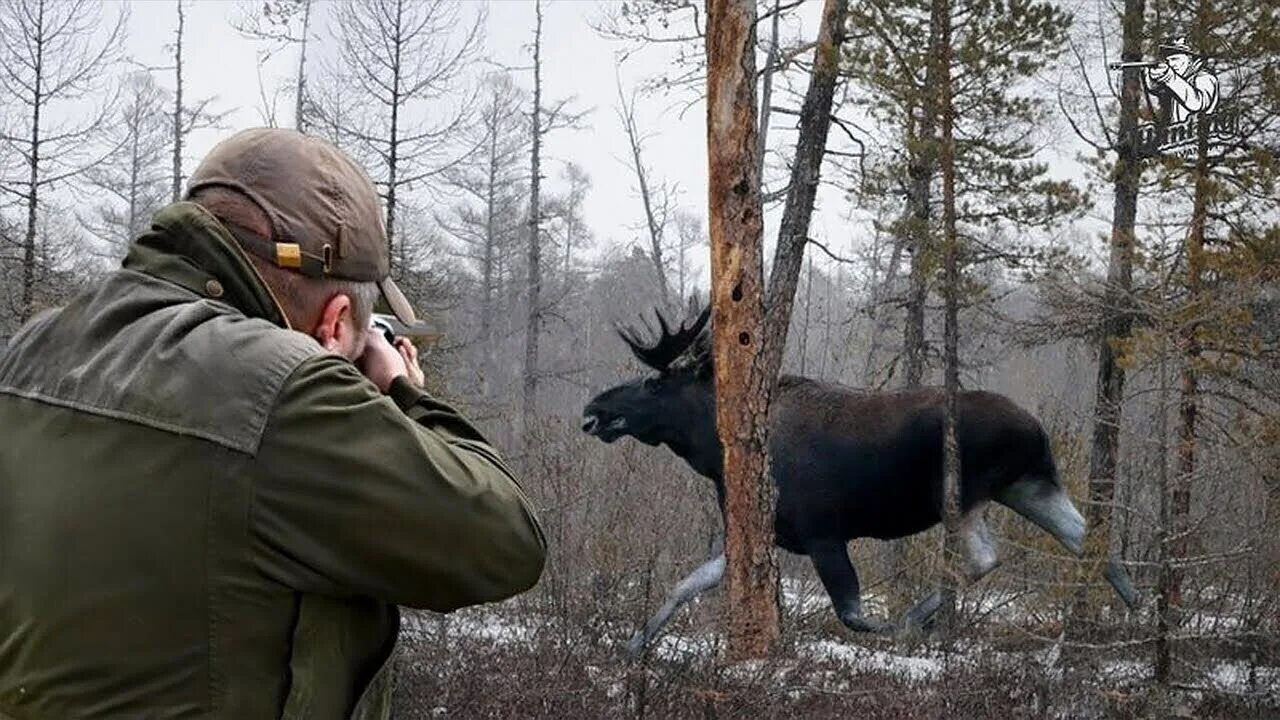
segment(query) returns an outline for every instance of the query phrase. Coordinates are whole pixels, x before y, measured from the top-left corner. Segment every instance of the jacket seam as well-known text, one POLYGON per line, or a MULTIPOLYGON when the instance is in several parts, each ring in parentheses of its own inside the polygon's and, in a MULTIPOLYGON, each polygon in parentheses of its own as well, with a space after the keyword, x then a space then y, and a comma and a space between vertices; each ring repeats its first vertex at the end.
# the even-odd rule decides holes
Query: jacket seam
POLYGON ((0 385, 0 395, 8 395, 86 413, 130 422, 176 435, 203 439, 236 451, 252 454, 256 449, 253 443, 242 443, 212 432, 186 427, 125 411, 107 408, 51 395, 37 391, 23 389, 7 385, 0 385))

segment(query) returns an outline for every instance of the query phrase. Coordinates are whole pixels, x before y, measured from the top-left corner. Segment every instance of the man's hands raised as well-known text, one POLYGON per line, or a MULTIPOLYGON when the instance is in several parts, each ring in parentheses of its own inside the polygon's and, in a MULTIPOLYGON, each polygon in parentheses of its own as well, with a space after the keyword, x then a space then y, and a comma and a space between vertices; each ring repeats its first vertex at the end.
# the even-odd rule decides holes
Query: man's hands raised
POLYGON ((382 393, 387 393, 392 383, 397 377, 404 376, 414 385, 421 388, 425 383, 425 376, 419 365, 417 348, 406 338, 396 337, 394 347, 380 331, 366 331, 366 342, 364 353, 357 359, 356 364, 360 371, 373 382, 382 393))

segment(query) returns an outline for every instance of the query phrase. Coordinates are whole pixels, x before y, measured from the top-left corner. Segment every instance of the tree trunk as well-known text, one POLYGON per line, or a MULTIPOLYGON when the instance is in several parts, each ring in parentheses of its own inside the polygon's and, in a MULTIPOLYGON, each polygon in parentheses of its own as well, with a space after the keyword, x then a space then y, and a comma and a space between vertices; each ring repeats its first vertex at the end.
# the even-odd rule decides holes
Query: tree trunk
POLYGON ((496 218, 497 146, 500 119, 498 98, 495 92, 488 120, 489 137, 485 216, 485 232, 482 262, 482 290, 480 316, 480 336, 483 349, 481 368, 483 398, 492 398, 493 377, 495 366, 493 359, 496 353, 493 329, 495 268, 497 249, 496 218))
POLYGON ((776 646, 780 634, 777 592, 777 562, 773 542, 774 491, 768 471, 767 420, 773 376, 765 372, 762 353, 765 337, 761 195, 757 151, 755 41, 754 30, 756 15, 754 0, 708 0, 706 33, 707 71, 707 123, 713 324, 717 430, 723 446, 728 606, 728 657, 732 659, 767 656, 776 646))
POLYGON ((758 121, 759 125, 757 156, 758 172, 762 182, 766 155, 770 120, 773 77, 777 69, 779 46, 779 28, 781 9, 781 0, 775 0, 771 20, 770 46, 766 59, 766 65, 763 73, 759 117, 758 121))
POLYGON ((523 385, 523 416, 525 433, 531 428, 536 414, 538 375, 539 338, 541 319, 540 297, 541 283, 540 258, 540 157, 542 129, 541 124, 541 69, 540 60, 542 18, 541 1, 535 3, 536 23, 533 49, 534 61, 534 95, 533 99, 530 203, 528 226, 528 307, 523 385))
POLYGON ((951 21, 949 0, 933 0, 932 23, 937 29, 933 55, 937 64, 937 99, 935 108, 940 128, 939 167, 942 179, 943 221, 942 239, 944 272, 943 289, 945 303, 944 338, 944 394, 945 398, 943 491, 944 559, 941 588, 942 601, 938 623, 945 639, 957 629, 956 595, 963 579, 958 533, 961 516, 961 466, 957 427, 958 419, 959 366, 958 353, 958 306, 960 289, 959 246, 956 223, 955 178, 955 150, 953 132, 954 109, 952 105, 951 56, 951 21))
POLYGON ((781 366, 799 274, 802 265, 831 119, 831 108, 840 65, 840 50, 846 36, 845 20, 847 15, 848 0, 825 0, 815 51, 813 68, 800 115, 798 140, 768 286, 764 370, 769 383, 775 382, 781 366))
POLYGON ((183 42, 185 19, 184 0, 177 0, 176 4, 178 21, 174 54, 175 62, 175 98, 173 122, 173 132, 174 136, 173 147, 171 202, 177 202, 181 199, 182 179, 182 159, 184 135, 183 116, 183 42))
POLYGON ((295 101, 295 129, 302 133, 306 133, 306 55, 309 36, 309 30, 313 0, 304 0, 303 20, 300 44, 300 53, 297 74, 297 85, 295 101))
MULTIPOLYGON (((1096 577, 1095 566, 1109 555, 1125 377, 1125 369, 1118 364, 1118 346, 1131 335, 1132 315, 1128 308, 1132 284, 1134 230, 1142 166, 1133 144, 1124 142, 1137 125, 1139 104, 1143 91, 1139 68, 1130 68, 1123 72, 1118 133, 1120 140, 1114 172, 1114 202, 1108 277, 1104 303, 1103 335, 1098 342, 1098 368, 1095 389, 1095 405, 1089 463, 1089 503, 1085 510, 1088 523, 1087 555, 1091 560, 1083 570, 1072 613, 1071 633, 1077 638, 1082 638, 1092 617, 1087 590, 1087 579, 1096 577)), ((1142 52, 1145 0, 1125 0, 1122 22, 1122 61, 1140 61, 1142 52)))
POLYGON ((35 249, 36 244, 41 140, 40 128, 41 112, 43 108, 44 54, 44 15, 45 5, 42 0, 37 6, 36 29, 32 41, 35 45, 35 67, 33 71, 34 81, 32 93, 32 120, 29 159, 28 191, 25 199, 27 203, 27 223, 23 246, 23 265, 19 324, 25 323, 34 313, 34 295, 36 262, 35 249))
MULTIPOLYGON (((909 203, 911 218, 905 231, 909 236, 912 255, 904 332, 904 361, 903 386, 908 387, 922 386, 927 365, 927 345, 925 329, 926 309, 928 294, 931 247, 931 196, 932 182, 936 169, 935 118, 929 102, 922 97, 919 121, 908 135, 908 144, 913 145, 908 173, 910 182, 909 203)), ((925 93, 936 86, 934 63, 930 63, 927 73, 925 93)), ((936 39, 931 38, 930 43, 936 43, 936 39)))
POLYGON ((653 205, 646 170, 642 162, 640 135, 634 117, 634 104, 628 105, 622 95, 621 84, 619 84, 619 97, 624 124, 629 143, 650 239, 651 257, 655 272, 655 278, 659 288, 661 301, 664 306, 668 303, 668 285, 663 254, 663 244, 664 226, 657 219, 653 205))
MULTIPOLYGON (((1184 576, 1180 563, 1188 558, 1191 552, 1190 497, 1197 464, 1197 426, 1199 411, 1199 365, 1202 351, 1198 331, 1205 300, 1203 293, 1204 245, 1210 189, 1208 150, 1208 127, 1202 116, 1197 116, 1197 153, 1193 172, 1194 190, 1192 213, 1186 241, 1186 271, 1187 309, 1180 331, 1179 344, 1182 359, 1177 456, 1177 468, 1170 505, 1168 561, 1162 590, 1160 643, 1165 650, 1157 653, 1156 680, 1167 685, 1173 680, 1173 650, 1169 636, 1181 626, 1183 605, 1182 597, 1184 576)), ((1192 41, 1197 48, 1208 48, 1209 1, 1199 0, 1192 41)))
POLYGON ((388 131, 388 150, 387 161, 388 173, 386 203, 386 235, 392 274, 400 270, 396 262, 395 242, 399 159, 399 141, 398 124, 401 99, 401 85, 403 24, 403 1, 399 0, 396 5, 396 15, 390 38, 393 44, 392 59, 392 84, 390 98, 390 119, 388 131))
MULTIPOLYGON (((908 166, 909 191, 908 196, 908 221, 902 230, 904 243, 910 248, 911 255, 903 339, 903 387, 917 388, 923 384, 928 361, 928 348, 926 336, 926 308, 933 251, 932 232, 932 182, 937 169, 936 116, 930 94, 936 86, 936 63, 931 62, 927 65, 925 86, 917 97, 918 117, 909 113, 906 140, 910 160, 908 166)), ((905 575, 913 542, 911 537, 891 541, 889 549, 889 572, 894 578, 905 575)), ((894 612, 913 600, 906 593, 894 592, 894 612)), ((937 28, 931 23, 929 43, 932 48, 937 46, 937 28)), ((898 582, 896 587, 907 589, 906 583, 898 582)))

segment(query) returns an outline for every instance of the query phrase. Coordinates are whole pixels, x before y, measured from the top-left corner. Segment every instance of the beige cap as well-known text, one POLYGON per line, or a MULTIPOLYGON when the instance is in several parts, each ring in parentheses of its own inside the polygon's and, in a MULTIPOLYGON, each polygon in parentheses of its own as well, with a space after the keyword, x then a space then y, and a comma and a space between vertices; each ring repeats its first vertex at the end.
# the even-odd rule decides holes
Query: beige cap
POLYGON ((390 309, 405 325, 416 325, 417 319, 406 297, 389 277, 389 253, 381 205, 371 179, 355 161, 329 142, 288 129, 258 128, 241 131, 213 147, 188 180, 187 197, 203 187, 219 186, 234 189, 251 198, 271 218, 273 237, 264 240, 244 231, 234 233, 246 250, 278 266, 313 277, 377 283, 390 309))

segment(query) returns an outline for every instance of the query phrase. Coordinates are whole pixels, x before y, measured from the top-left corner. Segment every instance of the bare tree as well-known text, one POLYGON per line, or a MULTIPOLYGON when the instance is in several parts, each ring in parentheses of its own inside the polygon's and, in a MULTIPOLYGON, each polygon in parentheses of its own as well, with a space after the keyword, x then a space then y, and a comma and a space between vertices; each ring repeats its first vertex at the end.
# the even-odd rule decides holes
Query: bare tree
POLYGON ((148 228, 152 214, 167 201, 170 179, 164 165, 171 141, 170 130, 165 118, 166 94, 156 83, 150 72, 137 70, 125 80, 120 107, 114 122, 108 123, 103 132, 106 143, 115 150, 100 164, 87 170, 85 177, 100 197, 91 217, 82 222, 97 238, 106 241, 110 256, 122 256, 130 242, 148 228))
POLYGON ((185 104, 184 68, 185 0, 175 0, 177 20, 174 43, 170 46, 173 52, 175 80, 171 118, 172 124, 172 166, 171 201, 176 202, 181 199, 184 176, 183 169, 184 159, 183 154, 187 136, 196 129, 216 126, 227 113, 214 113, 209 110, 209 106, 216 98, 212 97, 203 99, 191 105, 185 104))
POLYGON ((543 236, 542 223, 544 219, 541 199, 542 161, 541 154, 543 138, 553 130, 575 126, 583 115, 567 109, 571 99, 563 99, 549 106, 544 106, 542 91, 542 26, 543 20, 541 0, 535 3, 535 35, 532 47, 534 82, 531 127, 530 191, 528 221, 527 288, 527 314, 523 379, 523 414, 524 426, 527 431, 537 413, 537 397, 540 378, 539 345, 545 308, 542 293, 544 278, 541 262, 543 236))
POLYGON ((809 82, 800 113, 798 138, 768 284, 766 330, 767 341, 764 348, 764 371, 770 383, 775 382, 781 367, 796 289, 806 247, 809 242, 808 234, 830 128, 835 87, 840 75, 840 55, 846 32, 845 26, 849 0, 825 0, 823 9, 809 82))
POLYGON ((467 23, 462 5, 446 0, 371 0, 367 2, 335 4, 332 20, 339 46, 338 57, 324 66, 328 83, 349 86, 327 94, 345 100, 337 107, 316 101, 316 124, 331 127, 341 144, 366 163, 386 205, 386 232, 393 264, 398 272, 396 245, 398 206, 406 192, 435 180, 469 154, 473 148, 458 148, 453 138, 471 115, 472 97, 460 88, 463 73, 479 52, 484 15, 481 11, 467 23))
POLYGON ((648 136, 641 132, 637 124, 635 112, 635 91, 629 99, 623 94, 620 78, 618 84, 618 115, 628 139, 631 159, 629 164, 635 176, 645 216, 651 255, 662 304, 667 304, 669 300, 669 285, 664 254, 664 234, 674 207, 674 187, 664 182, 653 184, 649 172, 643 161, 643 145, 648 136))
POLYGON ((693 290, 689 285, 688 279, 689 271, 689 251, 703 247, 707 242, 702 219, 698 214, 682 209, 677 209, 673 215, 676 237, 675 260, 677 264, 677 286, 680 304, 684 305, 693 290))
POLYGON ((232 26, 246 37, 267 43, 268 47, 259 54, 259 67, 267 62, 279 50, 297 45, 299 56, 293 85, 295 91, 294 114, 294 127, 300 132, 307 132, 307 100, 306 73, 308 42, 310 38, 310 28, 315 0, 247 0, 240 6, 240 15, 231 21, 232 26))
POLYGON ((527 200, 522 163, 530 141, 526 118, 521 110, 526 98, 508 73, 494 73, 487 78, 479 96, 475 123, 471 125, 466 142, 479 148, 468 160, 449 169, 444 176, 446 183, 463 197, 448 212, 436 214, 436 222, 462 245, 461 256, 471 263, 478 278, 478 369, 481 376, 481 394, 488 400, 494 386, 495 365, 493 361, 502 351, 496 346, 495 327, 499 316, 497 300, 505 290, 517 292, 517 285, 503 275, 503 257, 516 252, 526 226, 523 214, 527 200))
POLYGON ((25 170, 25 179, 3 179, 0 192, 18 199, 27 219, 21 243, 21 266, 20 295, 15 312, 20 322, 26 320, 34 311, 35 284, 37 276, 37 240, 43 192, 78 177, 102 160, 91 142, 111 116, 112 99, 103 100, 105 73, 117 59, 126 16, 123 11, 103 28, 103 6, 88 0, 57 2, 50 0, 17 0, 0 5, 0 71, 5 77, 3 88, 5 115, 13 114, 0 136, 4 152, 19 155, 25 170))
POLYGON ((541 245, 541 211, 540 198, 541 176, 541 149, 544 132, 542 109, 541 51, 543 18, 541 0, 535 0, 535 32, 532 50, 534 79, 533 102, 531 116, 531 173, 528 221, 527 290, 527 312, 525 358, 523 377, 523 404, 524 432, 528 433, 535 415, 539 374, 538 358, 542 316, 541 299, 542 274, 540 265, 541 245))

